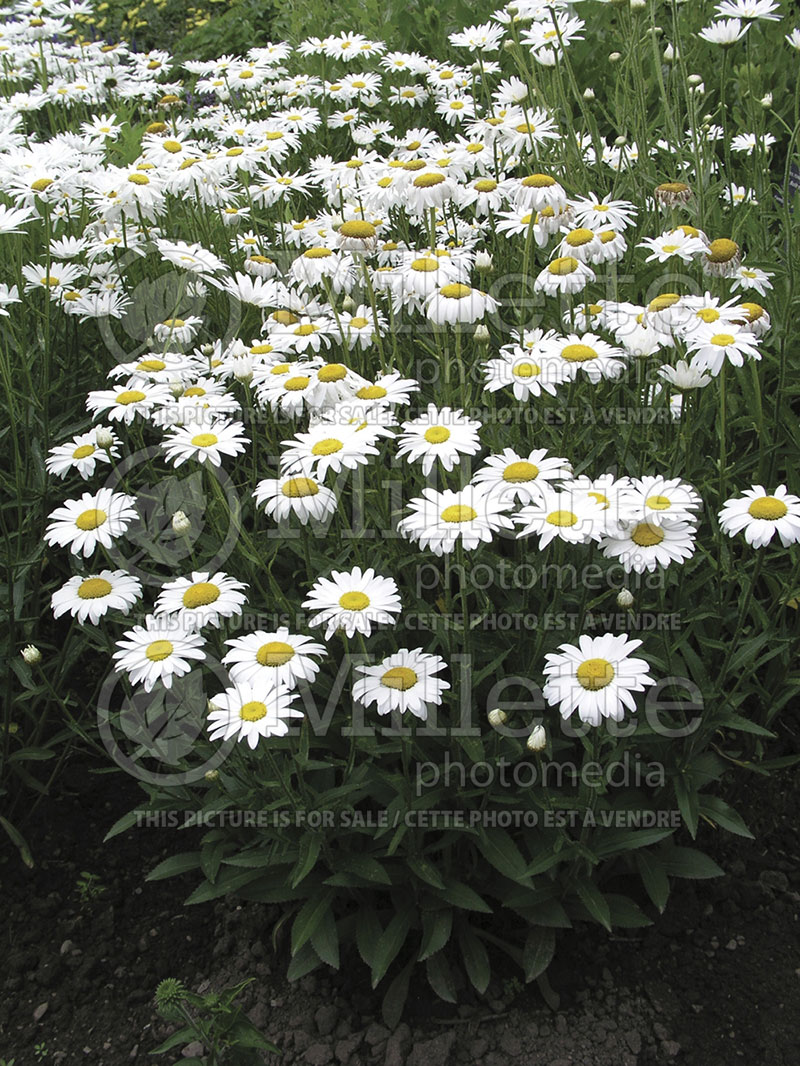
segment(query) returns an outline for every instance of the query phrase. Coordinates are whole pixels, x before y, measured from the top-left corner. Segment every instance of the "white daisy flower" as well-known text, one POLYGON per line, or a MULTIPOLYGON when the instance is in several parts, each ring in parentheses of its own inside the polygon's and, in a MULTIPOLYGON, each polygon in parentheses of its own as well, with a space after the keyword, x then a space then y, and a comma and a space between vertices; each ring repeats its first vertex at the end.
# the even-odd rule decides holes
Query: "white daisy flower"
POLYGON ((282 684, 259 678, 254 684, 240 683, 209 699, 210 710, 208 721, 211 740, 228 740, 235 737, 239 741, 246 740, 251 749, 255 749, 260 739, 274 736, 281 737, 288 735, 291 718, 302 718, 304 713, 292 706, 298 695, 282 684))
POLYGON ((372 567, 363 572, 359 566, 348 572, 332 571, 330 578, 319 578, 303 603, 303 608, 317 612, 307 621, 310 626, 325 625, 325 638, 329 639, 338 630, 343 630, 350 639, 357 631, 367 637, 371 633, 373 624, 396 624, 395 615, 401 611, 401 603, 395 579, 377 575, 372 567))
POLYGON ((770 280, 774 274, 755 268, 742 265, 734 271, 731 288, 732 292, 743 289, 752 289, 762 296, 766 296, 767 290, 771 290, 773 286, 770 280))
POLYGON ((284 475, 277 478, 260 480, 252 494, 258 505, 263 505, 267 515, 279 522, 286 520, 292 515, 296 515, 304 526, 311 520, 321 522, 336 511, 337 503, 336 495, 315 478, 300 473, 292 475, 284 475))
POLYGON ((409 464, 422 459, 423 473, 427 476, 437 461, 448 471, 461 462, 461 454, 474 455, 481 449, 478 433, 482 423, 468 419, 460 409, 445 407, 439 408, 431 403, 424 414, 402 424, 402 432, 399 438, 398 456, 407 456, 409 464))
POLYGON ((427 719, 429 704, 441 705, 442 693, 451 687, 448 682, 436 676, 446 665, 443 659, 435 655, 424 653, 420 647, 412 650, 401 649, 385 658, 380 664, 373 666, 355 666, 356 670, 366 676, 356 681, 353 687, 353 698, 367 707, 375 702, 378 715, 386 715, 396 710, 402 713, 409 712, 423 721, 427 719))
POLYGON ((661 366, 657 372, 659 376, 663 378, 671 384, 673 388, 683 391, 706 387, 713 379, 708 372, 696 366, 692 366, 684 360, 679 360, 675 366, 665 365, 661 366))
POLYGON ((621 348, 613 346, 596 335, 591 333, 581 334, 569 334, 550 343, 553 357, 565 365, 566 371, 573 380, 581 369, 595 385, 603 378, 610 379, 618 378, 624 371, 628 354, 621 348))
POLYGON ((63 546, 70 545, 72 554, 82 553, 84 557, 89 557, 100 543, 106 550, 111 548, 114 540, 125 533, 131 521, 139 517, 134 507, 135 499, 127 494, 114 492, 108 488, 103 488, 94 494, 86 492, 77 500, 68 500, 49 515, 50 523, 44 535, 47 544, 63 546))
POLYGON ((123 421, 127 424, 131 423, 137 415, 147 419, 155 408, 170 401, 172 397, 170 390, 165 384, 154 384, 139 378, 107 390, 94 390, 89 392, 87 399, 87 408, 96 415, 103 414, 112 421, 123 421))
POLYGON ((569 480, 572 476, 572 467, 568 460, 549 455, 546 449, 534 449, 525 457, 510 448, 505 448, 502 453, 490 456, 472 478, 473 483, 483 486, 493 492, 502 493, 505 500, 526 502, 540 498, 554 480, 569 480))
POLYGON ((460 539, 466 550, 473 550, 483 542, 490 542, 495 532, 513 529, 511 519, 504 513, 509 507, 509 502, 481 486, 469 485, 457 492, 450 490, 439 492, 429 488, 424 489, 422 496, 412 499, 409 504, 412 513, 398 523, 397 530, 401 535, 419 543, 421 549, 429 548, 436 556, 451 553, 460 539))
POLYGON ((319 670, 319 666, 312 657, 325 655, 326 647, 305 636, 290 633, 287 627, 280 627, 274 632, 259 631, 227 640, 226 643, 231 649, 221 661, 228 668, 231 679, 237 684, 246 683, 255 684, 261 681, 284 684, 289 688, 295 688, 298 681, 313 682, 319 670))
POLYGON ((563 718, 568 719, 576 710, 581 720, 598 727, 604 718, 622 720, 625 710, 636 712, 634 693, 643 691, 656 682, 649 674, 649 665, 645 660, 633 657, 632 653, 641 646, 641 640, 630 640, 627 634, 614 635, 607 634, 599 637, 579 636, 578 645, 562 644, 558 653, 550 653, 545 656, 544 672, 546 679, 542 694, 549 704, 558 707, 563 718))
POLYGON ((86 481, 94 474, 98 462, 109 463, 119 456, 118 439, 112 434, 113 443, 107 448, 101 448, 97 443, 97 429, 93 429, 88 432, 75 437, 69 442, 51 449, 45 462, 48 473, 64 478, 74 469, 86 481))
POLYGON ((241 614, 246 598, 242 590, 248 586, 221 572, 212 575, 207 572, 192 572, 190 577, 179 577, 164 585, 157 599, 154 610, 155 615, 169 615, 173 620, 173 624, 181 626, 188 630, 200 629, 209 624, 218 627, 223 619, 241 614))
POLYGON ((189 459, 194 459, 201 463, 208 462, 210 466, 221 467, 223 456, 235 456, 243 453, 249 440, 243 433, 244 427, 241 422, 229 422, 225 420, 215 420, 213 418, 206 423, 189 427, 180 427, 171 434, 165 437, 161 444, 167 459, 177 468, 189 459))
POLYGON ((692 356, 691 365, 700 370, 707 370, 714 376, 719 374, 726 360, 735 366, 741 367, 746 358, 760 360, 761 356, 755 334, 739 325, 732 323, 725 323, 720 327, 715 324, 700 327, 687 338, 687 347, 692 356))
POLYGON ((800 540, 800 498, 787 492, 786 485, 779 485, 772 494, 768 494, 762 485, 755 485, 740 496, 727 500, 719 514, 719 520, 722 531, 733 537, 744 531, 746 542, 757 549, 766 546, 777 533, 782 545, 786 547, 800 540))
POLYGON ((665 567, 675 561, 682 562, 691 557, 695 550, 694 535, 696 531, 693 523, 681 522, 670 525, 641 522, 623 528, 608 531, 601 541, 601 550, 606 557, 618 559, 626 572, 642 573, 655 571, 657 567, 665 567))
POLYGON ((540 496, 521 508, 513 517, 514 523, 522 527, 517 534, 517 539, 536 534, 539 538, 539 548, 543 549, 556 538, 572 543, 583 543, 600 538, 604 517, 602 505, 586 493, 575 493, 570 485, 557 492, 549 486, 542 491, 540 496))
POLYGON ((87 576, 75 575, 52 595, 51 602, 54 617, 58 618, 68 612, 81 624, 88 621, 95 626, 101 617, 109 610, 118 610, 127 615, 131 607, 141 597, 142 591, 140 580, 123 570, 103 570, 87 576))
POLYGON ((666 523, 695 521, 695 513, 702 508, 702 499, 693 487, 679 478, 667 478, 654 476, 633 479, 626 499, 632 522, 646 522, 657 526, 666 523))
POLYGON ((126 672, 132 684, 143 683, 146 692, 150 692, 158 681, 162 682, 165 688, 171 688, 173 677, 181 677, 192 669, 193 661, 203 661, 206 656, 201 635, 182 629, 172 618, 159 618, 153 615, 148 615, 143 626, 138 625, 123 634, 122 638, 115 643, 118 649, 113 655, 116 672, 126 672))
POLYGON ((330 470, 336 473, 343 469, 353 469, 368 462, 368 457, 379 454, 372 441, 371 436, 361 431, 356 425, 322 422, 307 431, 299 433, 291 440, 280 442, 286 450, 281 462, 282 471, 287 474, 294 474, 301 471, 313 471, 321 482, 330 470))
POLYGON ((450 282, 431 294, 426 303, 425 308, 426 317, 438 325, 458 323, 473 323, 484 317, 488 313, 494 313, 499 306, 497 301, 486 293, 459 282, 450 282))
POLYGON ((570 255, 555 258, 539 273, 534 283, 534 290, 543 292, 548 295, 565 294, 575 294, 584 289, 587 284, 595 280, 596 276, 593 270, 574 256, 570 255))

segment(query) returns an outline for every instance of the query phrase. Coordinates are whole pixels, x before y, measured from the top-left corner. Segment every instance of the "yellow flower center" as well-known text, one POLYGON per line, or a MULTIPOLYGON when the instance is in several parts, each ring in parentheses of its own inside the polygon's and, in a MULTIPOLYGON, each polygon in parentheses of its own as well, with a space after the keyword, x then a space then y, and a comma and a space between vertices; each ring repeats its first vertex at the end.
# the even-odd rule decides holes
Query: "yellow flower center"
POLYGON ((438 269, 439 264, 437 259, 432 257, 423 257, 414 260, 411 264, 411 269, 421 272, 432 272, 438 269))
POLYGON ((546 520, 548 523, 558 527, 570 527, 575 525, 579 521, 577 516, 574 512, 559 509, 547 515, 546 520))
POLYGON ((310 377, 299 375, 301 376, 294 376, 286 380, 284 384, 285 391, 303 391, 310 383, 310 377))
POLYGON ((745 302, 741 304, 742 311, 744 309, 746 318, 749 323, 753 323, 762 317, 765 313, 764 308, 759 304, 751 302, 745 302))
POLYGON ((748 508, 748 512, 753 518, 767 520, 776 521, 784 517, 787 513, 788 509, 786 504, 782 501, 772 496, 765 496, 752 502, 748 508))
POLYGON ((178 141, 172 140, 165 140, 162 145, 163 149, 171 154, 179 153, 182 149, 182 145, 178 141))
POLYGON ((47 178, 41 178, 34 181, 31 186, 32 191, 39 192, 43 192, 53 183, 53 179, 47 178))
POLYGON ((637 546, 644 547, 651 547, 659 544, 664 540, 665 534, 663 530, 657 526, 647 522, 637 523, 631 535, 631 539, 637 546))
POLYGON ((424 436, 425 440, 431 444, 440 444, 445 442, 450 438, 451 434, 447 428, 442 426, 434 426, 426 430, 424 436))
MULTIPOLYGON (((554 186, 556 183, 555 179, 548 175, 538 173, 529 175, 522 179, 521 183, 523 187, 532 188, 545 188, 554 186)), ((519 132, 527 132, 529 128, 528 126, 518 127, 519 132)), ((531 131, 536 127, 530 127, 531 131)))
POLYGON ((370 385, 361 388, 356 393, 357 398, 366 400, 381 399, 387 395, 387 391, 384 387, 377 385, 370 385))
POLYGON ((208 448, 218 443, 218 437, 212 433, 202 433, 192 437, 191 444, 196 447, 203 448, 208 448))
POLYGON ((317 326, 311 323, 299 325, 294 331, 295 336, 309 336, 318 330, 317 326))
POLYGON ((255 722, 264 718, 268 714, 266 705, 261 701, 249 701, 242 705, 239 712, 240 719, 249 722, 255 722))
POLYGON ((678 303, 681 297, 677 294, 673 293, 664 293, 653 299, 648 306, 648 311, 655 313, 668 309, 678 303))
POLYGON ((158 640, 149 644, 145 652, 147 659, 153 662, 161 662, 170 656, 174 650, 173 644, 168 640, 158 640))
POLYGON ((260 344, 250 347, 250 354, 255 355, 269 354, 273 350, 273 346, 269 344, 260 344))
POLYGON ((141 361, 137 365, 137 369, 148 371, 159 371, 165 369, 166 364, 162 360, 156 359, 146 359, 141 361))
POLYGON ((85 579, 82 581, 77 590, 79 598, 86 600, 102 598, 110 594, 112 590, 112 584, 103 578, 94 577, 85 579))
POLYGON ((551 275, 560 276, 565 276, 570 274, 578 268, 578 260, 570 256, 560 257, 553 260, 548 266, 548 271, 551 275))
POLYGON ((414 670, 407 667, 398 666, 400 667, 393 667, 386 671, 381 678, 381 685, 393 689, 401 691, 405 691, 413 687, 418 681, 418 677, 414 670))
POLYGON ((478 516, 477 510, 467 505, 452 505, 445 508, 441 514, 441 519, 446 522, 451 523, 462 523, 475 520, 478 516))
POLYGON ((330 364, 320 369, 318 373, 319 380, 323 382, 333 382, 343 380, 347 374, 347 368, 341 364, 330 364))
POLYGON ((614 667, 605 659, 596 658, 587 660, 581 663, 577 670, 577 679, 583 688, 590 691, 596 691, 605 687, 611 683, 615 675, 614 667))
POLYGON ((356 329, 362 329, 369 325, 368 319, 362 316, 356 316, 350 319, 349 326, 356 329))
POLYGON ((289 479, 282 487, 282 492, 284 496, 291 499, 298 498, 302 498, 319 494, 319 486, 311 479, 303 477, 289 479))
POLYGON ((493 192, 497 187, 498 183, 493 179, 480 179, 474 183, 474 189, 480 193, 493 192))
POLYGON ((264 644, 257 650, 256 659, 260 666, 279 667, 290 661, 295 654, 294 648, 287 643, 279 641, 272 641, 264 644))
POLYGON ((138 172, 130 175, 129 174, 128 181, 136 185, 144 186, 150 183, 149 178, 144 174, 138 172))
POLYGON ((333 438, 325 438, 314 444, 311 450, 313 455, 318 456, 326 456, 342 450, 343 446, 342 442, 333 438))
POLYGON ((653 510, 664 510, 669 509, 672 505, 670 499, 662 495, 655 495, 647 498, 646 501, 646 505, 653 510))
POLYGON ((358 591, 343 593, 339 600, 339 604, 342 609, 349 611, 361 611, 365 609, 369 606, 370 601, 368 596, 362 592, 358 591))
POLYGON ((85 445, 81 445, 74 449, 73 454, 73 458, 78 460, 86 458, 95 452, 95 446, 87 444, 85 445))
POLYGON ((460 300, 469 296, 473 291, 471 287, 467 285, 459 283, 451 283, 444 286, 440 289, 440 295, 446 298, 460 300))
POLYGON ((656 191, 659 192, 675 195, 687 192, 689 188, 685 183, 679 182, 668 182, 658 185, 656 191))
POLYGON ((600 239, 602 244, 610 243, 612 241, 616 238, 616 232, 612 229, 607 229, 609 230, 604 230, 598 233, 600 239))
POLYGON ((508 465, 503 472, 503 478, 506 482, 515 483, 520 483, 532 481, 539 475, 539 468, 535 465, 527 461, 517 461, 508 465))
POLYGON ((593 239, 594 235, 593 231, 587 228, 579 228, 570 232, 565 238, 565 242, 572 247, 580 247, 588 243, 593 239))
POLYGON ((320 259, 329 257, 333 254, 331 249, 323 247, 315 247, 304 252, 304 258, 311 259, 320 259))
POLYGON ((219 588, 214 584, 210 582, 197 582, 185 590, 182 599, 183 606, 188 609, 193 609, 204 606, 210 605, 218 599, 221 593, 219 588))
POLYGON ((181 395, 184 397, 192 398, 206 395, 206 390, 200 386, 188 386, 181 395))
POLYGON ((736 257, 739 251, 739 246, 733 241, 729 239, 721 238, 712 241, 709 246, 707 257, 710 262, 715 263, 726 263, 736 257))
POLYGON ((77 528, 83 531, 90 531, 96 529, 102 525, 107 521, 107 513, 100 509, 89 509, 79 514, 75 521, 77 528))
POLYGON ((445 181, 445 175, 438 173, 429 172, 417 176, 413 182, 414 186, 418 188, 431 188, 445 181))
POLYGON ((561 357, 565 360, 571 362, 578 362, 587 361, 596 358, 598 354, 592 347, 582 344, 569 344, 564 347, 561 352, 561 357))
POLYGON ((712 336, 711 339, 711 343, 720 347, 726 347, 734 343, 735 339, 733 335, 725 333, 720 333, 712 336))
POLYGON ((539 365, 531 362, 520 362, 513 369, 514 375, 521 378, 529 378, 537 376, 541 373, 541 369, 539 365))
POLYGON ((605 494, 593 491, 589 491, 587 495, 595 500, 606 509, 610 506, 608 498, 605 494))
POLYGON ((273 320, 282 325, 291 325, 296 323, 300 320, 293 313, 287 310, 279 310, 272 313, 273 320))
POLYGON ((340 236, 362 239, 368 239, 374 237, 376 233, 376 227, 367 221, 359 220, 351 220, 343 223, 339 229, 340 236))
POLYGON ((719 312, 714 308, 701 308, 696 314, 703 322, 709 324, 716 321, 720 318, 719 312))
POLYGON ((44 275, 40 280, 42 285, 50 287, 54 287, 58 285, 60 281, 59 277, 52 275, 44 275))

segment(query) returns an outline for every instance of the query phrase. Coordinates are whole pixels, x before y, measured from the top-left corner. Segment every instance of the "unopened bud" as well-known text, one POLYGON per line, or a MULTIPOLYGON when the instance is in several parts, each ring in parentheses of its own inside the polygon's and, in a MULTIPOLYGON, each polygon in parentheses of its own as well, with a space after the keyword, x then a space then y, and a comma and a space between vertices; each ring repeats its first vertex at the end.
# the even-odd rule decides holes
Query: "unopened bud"
POLYGON ((619 61, 622 57, 620 52, 616 51, 609 54, 608 59, 610 63, 615 63, 619 61))
POLYGON ((213 355, 214 349, 213 344, 207 343, 203 343, 200 348, 201 353, 207 358, 209 358, 213 355))
POLYGON ((488 272, 492 270, 493 264, 493 259, 491 254, 485 251, 479 251, 476 255, 474 263, 475 270, 481 272, 488 272))
POLYGON ((479 344, 488 344, 490 337, 489 330, 484 324, 480 323, 475 327, 474 336, 475 342, 479 344))
POLYGON ((41 653, 35 645, 30 644, 22 649, 21 654, 25 662, 29 665, 37 665, 42 659, 41 653))
POLYGON ((670 44, 668 44, 665 49, 663 55, 664 61, 668 64, 673 63, 676 55, 674 47, 670 44))
POLYGON ((491 726, 496 729, 505 724, 507 721, 508 716, 504 711, 498 708, 496 708, 488 712, 488 720, 491 726))
POLYGON ((647 5, 646 0, 630 0, 630 8, 632 12, 639 12, 645 10, 647 5))
POLYGON ((207 781, 212 782, 218 780, 219 776, 219 770, 213 769, 205 772, 204 776, 207 781))
POLYGON ((181 535, 187 533, 191 527, 191 521, 182 509, 175 512, 172 518, 172 527, 175 533, 181 535))
POLYGON ((587 87, 584 91, 583 96, 585 100, 590 101, 595 99, 595 92, 591 87, 587 87))
POLYGON ((342 308, 344 312, 350 314, 355 308, 355 302, 349 294, 346 294, 343 299, 342 304, 342 308))
POLYGON ((691 87, 695 87, 702 84, 702 76, 696 74, 688 75, 687 82, 691 87))
POLYGON ((632 606, 634 602, 634 597, 630 590, 623 588, 618 593, 616 600, 618 606, 625 609, 632 606))
POLYGON ((113 446, 114 440, 113 433, 107 427, 101 426, 96 429, 95 438, 98 447, 104 450, 108 450, 113 446))
POLYGON ((761 106, 765 109, 771 109, 773 102, 773 93, 768 93, 760 100, 761 106))
POLYGON ((546 747, 547 739, 545 729, 541 724, 534 728, 527 741, 526 745, 528 749, 533 752, 540 752, 546 747))

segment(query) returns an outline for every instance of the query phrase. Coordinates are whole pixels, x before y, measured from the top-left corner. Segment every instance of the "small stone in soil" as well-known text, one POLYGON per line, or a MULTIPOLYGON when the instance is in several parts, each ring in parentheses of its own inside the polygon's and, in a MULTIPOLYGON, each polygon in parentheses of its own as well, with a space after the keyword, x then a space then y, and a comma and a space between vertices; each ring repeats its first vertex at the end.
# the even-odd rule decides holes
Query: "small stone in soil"
POLYGON ((48 1010, 49 1002, 45 1002, 38 1005, 35 1009, 33 1013, 33 1020, 36 1022, 40 1021, 48 1010))

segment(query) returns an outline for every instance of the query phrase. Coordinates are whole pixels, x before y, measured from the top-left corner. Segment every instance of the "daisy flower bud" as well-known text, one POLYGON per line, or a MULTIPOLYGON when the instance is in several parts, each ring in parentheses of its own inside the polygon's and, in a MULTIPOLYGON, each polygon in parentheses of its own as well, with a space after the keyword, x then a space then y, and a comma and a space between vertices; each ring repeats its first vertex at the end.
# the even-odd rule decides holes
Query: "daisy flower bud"
POLYGON ((483 272, 491 271, 493 266, 493 259, 491 254, 485 251, 480 251, 475 255, 474 267, 476 271, 483 272))
POLYGON ((630 608, 634 602, 634 597, 630 590, 623 588, 619 592, 616 598, 617 605, 624 609, 630 608))
POLYGON ((620 52, 615 51, 609 54, 608 59, 610 63, 615 63, 619 61, 622 57, 620 52))
POLYGON ((773 93, 767 93, 760 101, 761 106, 766 110, 771 109, 773 102, 773 93))
POLYGON ((545 748, 547 739, 545 730, 542 725, 537 725, 530 735, 526 743, 526 747, 532 752, 537 753, 541 751, 545 748))
POLYGON ((665 49, 663 55, 664 60, 668 65, 674 62, 676 55, 674 47, 670 44, 668 44, 665 49))
POLYGON ((583 96, 585 100, 590 101, 595 99, 595 92, 591 87, 587 87, 584 91, 583 96))
POLYGON ((345 294, 345 295, 342 301, 342 308, 344 312, 349 314, 353 312, 356 306, 354 301, 349 294, 345 294))
POLYGON ((219 770, 213 769, 205 772, 204 777, 207 781, 211 782, 215 782, 219 777, 219 770))
POLYGON ((488 327, 481 323, 476 326, 474 333, 475 342, 479 344, 488 344, 490 337, 488 327))
POLYGON ((172 527, 175 533, 181 535, 187 533, 191 527, 191 523, 184 511, 178 509, 173 516, 172 521, 172 527))
POLYGON ((646 0, 630 0, 630 8, 632 12, 636 13, 644 10, 647 7, 646 0))
POLYGON ((31 644, 22 649, 21 654, 25 662, 29 665, 37 665, 42 659, 41 653, 35 645, 31 644))
POLYGON ((112 433, 108 428, 102 426, 97 428, 95 435, 95 437, 98 447, 104 450, 108 450, 114 445, 114 437, 112 433))
POLYGON ((491 726, 496 729, 505 724, 508 718, 507 713, 498 708, 496 708, 488 712, 488 720, 491 726))

